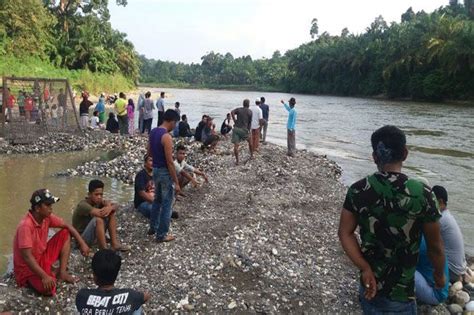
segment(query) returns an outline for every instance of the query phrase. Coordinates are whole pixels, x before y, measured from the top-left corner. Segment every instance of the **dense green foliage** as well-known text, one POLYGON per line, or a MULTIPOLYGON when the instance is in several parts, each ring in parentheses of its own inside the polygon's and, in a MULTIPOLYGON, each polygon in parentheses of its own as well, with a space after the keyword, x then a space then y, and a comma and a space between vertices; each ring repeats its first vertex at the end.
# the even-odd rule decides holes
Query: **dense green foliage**
MULTIPOLYGON (((129 81, 127 85, 138 80, 140 63, 131 41, 126 40, 126 35, 113 29, 109 21, 108 0, 0 0, 0 51, 2 75, 20 75, 13 67, 9 67, 8 63, 21 65, 24 61, 36 66, 41 65, 45 67, 44 74, 53 76, 57 73, 70 74, 77 85, 90 89, 94 88, 78 78, 82 76, 95 77, 105 79, 105 74, 113 77, 112 81, 129 81), (79 70, 85 71, 66 71, 60 69, 79 70)), ((96 82, 95 87, 106 86, 106 82, 96 82)), ((122 0, 115 0, 120 5, 126 5, 128 1, 122 0)), ((26 72, 21 75, 34 75, 34 71, 26 72)))
MULTIPOLYGON (((163 61, 149 60, 142 56, 141 78, 143 82, 190 84, 196 86, 239 85, 259 87, 270 86, 278 88, 282 91, 322 94, 369 96, 384 95, 389 97, 437 100, 446 98, 453 99, 474 99, 474 8, 473 1, 467 0, 463 6, 453 0, 450 6, 441 8, 430 14, 423 12, 414 13, 411 8, 402 15, 402 22, 388 25, 382 17, 377 17, 364 34, 351 34, 347 28, 343 29, 340 36, 332 36, 325 32, 314 40, 288 52, 283 56, 276 51, 271 59, 252 60, 249 56, 235 58, 229 53, 224 55, 212 52, 202 57, 200 64, 186 64, 163 61)), ((311 21, 310 35, 315 38, 319 32, 318 20, 311 21)))

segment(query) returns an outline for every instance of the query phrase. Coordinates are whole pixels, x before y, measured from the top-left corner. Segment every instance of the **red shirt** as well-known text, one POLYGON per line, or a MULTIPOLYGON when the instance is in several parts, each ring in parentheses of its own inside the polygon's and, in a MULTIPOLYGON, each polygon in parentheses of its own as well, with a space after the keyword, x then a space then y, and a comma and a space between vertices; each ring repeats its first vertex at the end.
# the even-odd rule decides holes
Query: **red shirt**
POLYGON ((7 105, 8 108, 13 108, 16 100, 14 95, 10 95, 8 98, 7 105))
POLYGON ((27 265, 22 256, 20 250, 23 249, 31 248, 33 256, 37 262, 45 251, 47 247, 48 235, 49 228, 61 227, 64 225, 64 221, 60 218, 52 214, 43 220, 41 224, 36 221, 30 211, 24 217, 20 222, 17 228, 13 246, 14 272, 16 280, 19 286, 25 286, 27 278, 34 274, 27 265))
POLYGON ((34 104, 33 103, 33 99, 31 97, 27 97, 25 100, 24 107, 25 111, 32 111, 33 109, 34 104))

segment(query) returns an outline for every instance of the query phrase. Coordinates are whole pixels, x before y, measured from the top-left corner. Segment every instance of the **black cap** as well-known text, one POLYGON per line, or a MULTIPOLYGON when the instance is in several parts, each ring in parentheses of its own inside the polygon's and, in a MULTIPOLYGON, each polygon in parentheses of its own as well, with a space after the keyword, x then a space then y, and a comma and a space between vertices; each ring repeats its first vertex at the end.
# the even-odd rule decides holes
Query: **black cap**
POLYGON ((31 197, 30 202, 32 206, 35 206, 42 203, 54 204, 60 200, 59 198, 52 195, 48 189, 39 189, 33 193, 31 197))

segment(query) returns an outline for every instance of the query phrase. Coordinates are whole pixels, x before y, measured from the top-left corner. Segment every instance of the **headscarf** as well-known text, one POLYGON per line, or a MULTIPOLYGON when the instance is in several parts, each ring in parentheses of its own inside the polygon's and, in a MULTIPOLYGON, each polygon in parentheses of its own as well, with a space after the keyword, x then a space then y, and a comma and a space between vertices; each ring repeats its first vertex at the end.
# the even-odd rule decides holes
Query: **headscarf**
POLYGON ((130 107, 131 105, 132 108, 132 112, 135 108, 135 107, 133 99, 129 99, 128 102, 128 106, 130 107))

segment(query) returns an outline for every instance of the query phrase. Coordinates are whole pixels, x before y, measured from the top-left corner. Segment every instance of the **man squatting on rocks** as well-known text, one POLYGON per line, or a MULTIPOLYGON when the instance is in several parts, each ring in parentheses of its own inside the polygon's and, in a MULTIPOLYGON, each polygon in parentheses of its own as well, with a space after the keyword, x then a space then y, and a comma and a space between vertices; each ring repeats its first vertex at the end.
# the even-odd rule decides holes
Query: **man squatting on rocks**
POLYGON ((76 282, 78 280, 67 272, 68 263, 71 249, 71 236, 77 240, 82 255, 88 256, 90 249, 77 230, 52 213, 53 212, 52 205, 59 201, 59 198, 55 197, 46 189, 40 189, 33 193, 30 200, 31 208, 19 223, 15 235, 13 249, 14 273, 18 286, 23 287, 28 286, 32 288, 40 294, 48 296, 56 295, 56 285, 57 279, 70 283, 76 282), (49 228, 57 228, 61 229, 48 241, 48 234, 49 228), (59 270, 53 270, 53 265, 59 258, 59 270))
POLYGON ((167 242, 172 241, 176 238, 168 232, 172 213, 172 206, 175 194, 179 194, 181 190, 176 173, 173 157, 173 141, 170 133, 176 126, 179 116, 174 110, 170 109, 165 112, 163 116, 163 123, 158 127, 153 129, 149 136, 148 155, 152 157, 153 163, 153 177, 155 184, 155 196, 151 213, 149 234, 156 234, 156 240, 159 242, 167 242))
POLYGON ((339 236, 343 249, 361 273, 360 300, 364 314, 377 314, 387 312, 410 314, 416 314, 415 285, 414 279, 421 235, 426 239, 427 252, 434 269, 434 280, 436 289, 444 287, 446 280, 444 269, 445 258, 441 237, 439 220, 441 216, 434 195, 429 187, 418 181, 407 177, 402 171, 402 165, 408 155, 405 133, 395 126, 384 126, 373 133, 371 139, 374 161, 378 168, 377 172, 353 184, 348 190, 340 218, 339 236), (354 233, 358 225, 360 229, 361 246, 354 233))

